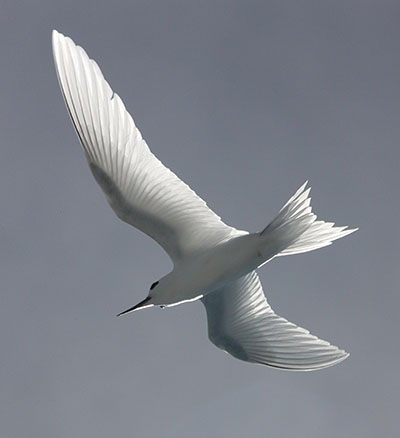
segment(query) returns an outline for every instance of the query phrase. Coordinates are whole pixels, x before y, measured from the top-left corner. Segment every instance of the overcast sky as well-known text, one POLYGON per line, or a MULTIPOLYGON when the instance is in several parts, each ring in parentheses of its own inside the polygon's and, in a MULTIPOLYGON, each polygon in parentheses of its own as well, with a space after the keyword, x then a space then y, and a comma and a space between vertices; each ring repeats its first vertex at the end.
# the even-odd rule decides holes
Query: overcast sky
POLYGON ((0 344, 0 430, 3 437, 69 438, 74 437, 269 437, 397 437, 400 384, 399 285, 400 2, 394 1, 98 1, 5 1, 0 1, 0 117, 1 269, 0 344), (154 153, 186 182, 230 225, 259 232, 306 178, 312 186, 313 207, 319 218, 361 228, 359 232, 313 253, 277 259, 259 271, 268 299, 277 313, 352 353, 348 360, 332 368, 310 373, 292 373, 245 363, 226 355, 207 340, 206 313, 199 302, 163 310, 149 309, 116 319, 114 315, 145 298, 150 285, 171 269, 168 257, 151 239, 116 219, 91 175, 66 111, 58 85, 51 53, 51 32, 54 28, 71 37, 96 60, 115 91, 121 96, 154 153))

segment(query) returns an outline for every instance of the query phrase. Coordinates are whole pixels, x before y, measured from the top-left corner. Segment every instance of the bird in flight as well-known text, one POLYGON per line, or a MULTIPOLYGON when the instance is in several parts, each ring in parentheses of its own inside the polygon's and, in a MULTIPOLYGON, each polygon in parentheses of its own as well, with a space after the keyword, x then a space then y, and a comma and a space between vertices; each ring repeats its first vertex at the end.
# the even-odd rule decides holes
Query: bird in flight
POLYGON ((326 246, 356 230, 336 226, 332 223, 318 220, 312 211, 307 183, 303 184, 281 209, 271 223, 260 232, 254 233, 238 230, 224 223, 193 190, 162 164, 150 150, 120 98, 111 88, 103 76, 96 62, 90 59, 84 50, 69 38, 54 30, 52 38, 54 59, 59 83, 67 108, 94 177, 102 189, 109 204, 119 218, 150 236, 166 251, 173 263, 173 271, 151 285, 148 295, 143 301, 118 315, 153 306, 167 307, 189 301, 200 299, 206 309, 209 339, 218 347, 241 360, 289 370, 314 370, 334 365, 348 357, 348 353, 312 335, 306 330, 275 314, 266 299, 256 269, 276 257, 306 252, 326 246))

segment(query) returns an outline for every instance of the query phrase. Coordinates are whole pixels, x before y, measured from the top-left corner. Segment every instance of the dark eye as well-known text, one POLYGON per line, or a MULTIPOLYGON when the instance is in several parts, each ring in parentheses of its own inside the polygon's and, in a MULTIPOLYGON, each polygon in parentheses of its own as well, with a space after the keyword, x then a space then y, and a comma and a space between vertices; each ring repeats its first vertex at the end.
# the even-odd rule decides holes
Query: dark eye
POLYGON ((155 285, 156 287, 159 282, 160 281, 158 281, 155 282, 151 285, 150 290, 154 289, 155 285))

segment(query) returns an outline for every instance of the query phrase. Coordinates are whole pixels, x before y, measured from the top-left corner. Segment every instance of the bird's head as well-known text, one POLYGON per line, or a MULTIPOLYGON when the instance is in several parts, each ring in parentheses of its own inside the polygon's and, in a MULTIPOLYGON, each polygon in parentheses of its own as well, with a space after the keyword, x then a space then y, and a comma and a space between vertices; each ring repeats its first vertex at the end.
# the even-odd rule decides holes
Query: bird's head
POLYGON ((163 305, 159 298, 161 289, 162 289, 163 279, 153 282, 151 286, 147 297, 143 300, 134 306, 116 315, 119 316, 141 309, 158 305, 163 305))

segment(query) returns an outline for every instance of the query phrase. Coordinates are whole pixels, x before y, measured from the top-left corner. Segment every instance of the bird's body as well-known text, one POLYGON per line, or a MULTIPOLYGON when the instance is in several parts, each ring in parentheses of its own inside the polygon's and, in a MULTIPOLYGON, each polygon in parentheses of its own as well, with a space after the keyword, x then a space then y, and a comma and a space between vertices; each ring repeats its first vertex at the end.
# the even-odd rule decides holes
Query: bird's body
POLYGON ((152 300, 153 304, 167 306, 190 300, 206 295, 222 286, 247 274, 262 264, 263 259, 260 250, 262 240, 259 234, 255 233, 236 237, 205 250, 186 259, 180 263, 175 264, 173 270, 159 281, 152 300))
POLYGON ((311 370, 326 367, 342 361, 348 354, 325 341, 319 339, 275 314, 267 302, 255 270, 275 257, 309 251, 329 245, 335 240, 355 231, 317 220, 310 206, 309 190, 305 183, 281 209, 273 221, 259 233, 248 233, 227 225, 184 183, 152 154, 118 95, 112 91, 95 62, 89 59, 84 50, 67 37, 53 30, 53 50, 58 78, 69 113, 82 145, 91 170, 111 206, 119 218, 149 235, 163 247, 173 262, 173 271, 152 285, 146 299, 123 313, 155 305, 169 306, 200 298, 206 309, 210 341, 241 360, 292 370, 311 370))

